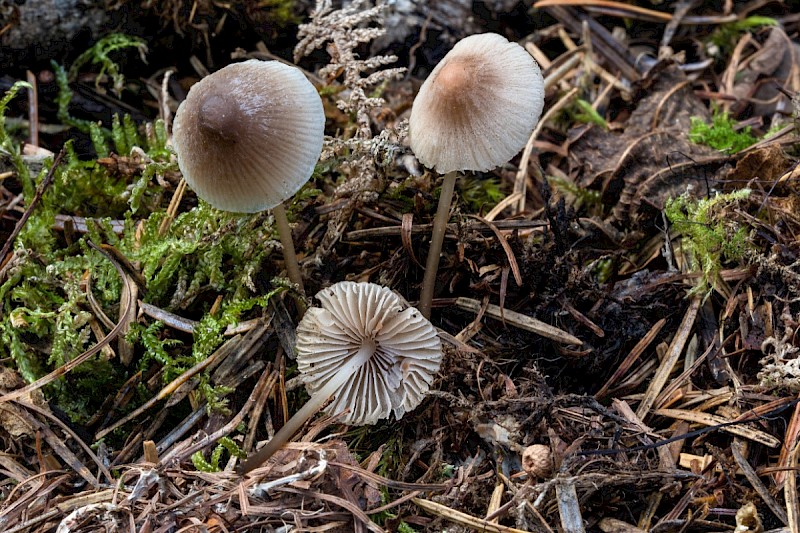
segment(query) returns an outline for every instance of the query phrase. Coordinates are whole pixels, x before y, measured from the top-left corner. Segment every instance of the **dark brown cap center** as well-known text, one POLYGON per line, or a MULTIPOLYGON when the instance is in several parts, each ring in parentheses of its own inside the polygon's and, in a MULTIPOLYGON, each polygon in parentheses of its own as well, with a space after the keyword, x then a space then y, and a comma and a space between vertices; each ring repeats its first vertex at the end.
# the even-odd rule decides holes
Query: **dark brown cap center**
POLYGON ((234 143, 238 141, 242 130, 241 113, 238 104, 229 97, 225 95, 214 94, 205 98, 201 105, 200 112, 200 127, 208 134, 219 138, 225 141, 234 143))

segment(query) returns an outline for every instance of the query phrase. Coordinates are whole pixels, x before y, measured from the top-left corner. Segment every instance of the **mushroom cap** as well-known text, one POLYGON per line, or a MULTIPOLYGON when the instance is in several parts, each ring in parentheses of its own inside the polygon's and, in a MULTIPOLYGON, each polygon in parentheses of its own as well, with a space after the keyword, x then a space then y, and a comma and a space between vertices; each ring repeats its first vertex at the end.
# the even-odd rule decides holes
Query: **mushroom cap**
POLYGON ((255 212, 274 207, 294 195, 310 178, 322 149, 325 119, 322 103, 316 90, 299 69, 276 61, 249 60, 227 66, 195 83, 178 109, 173 124, 173 142, 184 178, 198 196, 216 208, 236 212, 255 212))
POLYGON ((414 101, 409 122, 410 145, 415 155, 425 166, 435 168, 440 174, 455 171, 487 171, 507 162, 524 147, 541 115, 544 104, 544 87, 542 75, 536 62, 525 49, 497 34, 487 33, 467 37, 458 42, 433 70, 420 89, 414 101))
POLYGON ((442 358, 442 347, 435 328, 416 308, 406 306, 397 295, 389 289, 373 283, 338 282, 315 295, 322 305, 308 309, 297 329, 298 370, 303 373, 307 390, 312 395, 329 381, 343 364, 356 354, 364 343, 374 344, 375 352, 334 395, 326 410, 330 413, 340 413, 350 409, 341 420, 345 423, 355 425, 371 424, 388 417, 391 411, 399 419, 419 404, 429 389, 435 373, 439 370, 442 358))

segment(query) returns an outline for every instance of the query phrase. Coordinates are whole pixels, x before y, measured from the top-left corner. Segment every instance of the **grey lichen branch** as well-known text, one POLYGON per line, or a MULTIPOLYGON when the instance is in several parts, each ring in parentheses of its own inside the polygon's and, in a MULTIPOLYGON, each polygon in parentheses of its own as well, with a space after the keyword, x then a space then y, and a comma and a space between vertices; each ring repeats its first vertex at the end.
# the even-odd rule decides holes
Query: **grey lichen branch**
POLYGON ((295 62, 327 43, 327 51, 331 58, 330 63, 319 71, 320 76, 331 81, 341 76, 347 98, 337 102, 338 107, 347 113, 354 113, 358 129, 357 138, 370 139, 372 135, 369 111, 385 104, 382 98, 366 96, 370 91, 387 81, 401 77, 405 72, 404 68, 382 69, 387 65, 397 61, 397 56, 383 55, 361 59, 355 50, 360 44, 368 43, 386 33, 383 27, 385 4, 368 7, 371 3, 366 0, 357 0, 339 10, 332 9, 330 0, 318 0, 311 21, 300 26, 298 33, 300 41, 295 48, 294 55, 295 62))
POLYGON ((386 32, 383 27, 386 4, 373 5, 369 0, 356 0, 341 9, 333 10, 331 0, 318 0, 311 21, 300 26, 298 34, 300 40, 294 51, 294 62, 327 44, 326 50, 330 56, 330 63, 320 70, 319 76, 331 83, 338 79, 345 89, 341 92, 336 106, 353 117, 356 129, 352 139, 326 139, 321 160, 346 154, 339 170, 348 178, 334 191, 333 202, 341 198, 349 198, 345 206, 331 215, 326 233, 310 261, 320 265, 339 240, 357 205, 374 202, 385 186, 382 168, 400 145, 390 146, 403 133, 382 131, 376 136, 373 132, 372 113, 384 107, 384 99, 374 94, 384 83, 401 77, 406 71, 402 68, 383 68, 397 60, 395 55, 382 55, 363 58, 355 51, 358 46, 372 41, 386 32))

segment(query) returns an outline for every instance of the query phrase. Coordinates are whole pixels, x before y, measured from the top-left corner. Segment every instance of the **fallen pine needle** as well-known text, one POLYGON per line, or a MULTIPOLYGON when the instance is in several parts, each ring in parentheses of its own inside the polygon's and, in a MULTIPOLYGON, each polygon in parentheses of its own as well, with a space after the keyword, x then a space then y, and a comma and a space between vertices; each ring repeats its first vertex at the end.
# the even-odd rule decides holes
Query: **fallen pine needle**
POLYGON ((655 415, 697 423, 707 426, 720 426, 721 430, 765 445, 772 448, 777 448, 781 443, 778 439, 762 431, 739 425, 733 424, 731 420, 715 415, 692 411, 673 409, 659 409, 654 412, 655 415))
MULTIPOLYGON (((503 320, 518 328, 535 333, 555 341, 566 344, 582 345, 584 343, 580 339, 560 329, 523 314, 506 309, 501 310, 499 306, 492 304, 488 304, 485 311, 485 315, 497 319, 503 320)), ((456 299, 456 305, 462 309, 478 313, 481 307, 481 303, 473 299, 461 297, 456 299)))
POLYGON ((694 298, 691 302, 678 329, 669 346, 667 353, 656 372, 647 389, 645 395, 636 412, 637 416, 641 419, 644 420, 659 395, 665 386, 673 369, 677 363, 688 339, 699 310, 700 299, 694 298))
POLYGON ((444 505, 427 500, 413 497, 412 502, 428 512, 457 524, 474 529, 475 531, 489 533, 531 533, 529 532, 498 524, 452 509, 444 505))

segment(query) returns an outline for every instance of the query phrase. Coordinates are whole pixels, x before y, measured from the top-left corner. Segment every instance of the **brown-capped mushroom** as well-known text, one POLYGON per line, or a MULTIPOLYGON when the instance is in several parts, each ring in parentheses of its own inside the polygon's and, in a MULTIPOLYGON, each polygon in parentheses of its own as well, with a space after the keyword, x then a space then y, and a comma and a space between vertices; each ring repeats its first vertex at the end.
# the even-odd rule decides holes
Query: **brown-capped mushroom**
POLYGON ((184 179, 200 198, 217 208, 228 211, 250 213, 272 208, 284 248, 287 270, 292 281, 302 286, 288 223, 282 203, 298 191, 310 178, 322 149, 325 117, 321 100, 316 90, 299 69, 279 62, 250 60, 229 65, 202 79, 192 87, 176 113, 173 128, 173 142, 184 179))
POLYGON ((427 260, 419 306, 425 316, 429 317, 441 249, 457 174, 462 171, 487 171, 508 161, 524 147, 542 112, 544 103, 544 87, 541 73, 534 59, 520 46, 496 34, 488 33, 468 37, 458 42, 433 70, 422 86, 414 101, 409 123, 410 145, 417 158, 426 166, 445 174, 427 260))
POLYGON ((332 414, 342 414, 342 422, 353 425, 372 424, 393 414, 398 419, 420 403, 429 389, 434 375, 440 367, 442 356, 441 344, 434 327, 417 309, 407 306, 391 289, 370 283, 340 282, 316 294, 321 306, 307 310, 297 329, 297 363, 311 398, 276 434, 271 441, 241 465, 240 472, 246 473, 259 466, 292 437, 297 430, 333 396, 325 411, 332 414))

